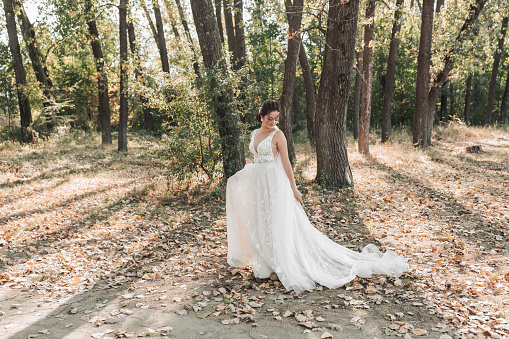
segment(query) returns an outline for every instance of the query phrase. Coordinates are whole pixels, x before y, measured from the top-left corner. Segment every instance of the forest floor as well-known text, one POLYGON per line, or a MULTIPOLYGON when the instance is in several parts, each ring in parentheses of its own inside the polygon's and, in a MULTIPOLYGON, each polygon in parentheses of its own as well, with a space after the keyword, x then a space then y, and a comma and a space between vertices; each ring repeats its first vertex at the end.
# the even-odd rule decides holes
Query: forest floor
POLYGON ((315 226, 339 243, 358 251, 369 242, 407 257, 411 272, 397 279, 381 276, 357 280, 334 291, 323 287, 298 295, 284 290, 277 280, 256 280, 249 269, 231 269, 226 262, 227 251, 224 195, 222 188, 199 185, 184 188, 165 176, 164 162, 150 153, 153 143, 148 139, 130 140, 129 155, 119 154, 114 147, 97 147, 97 139, 78 140, 65 135, 30 147, 0 143, 0 338, 104 338, 153 337, 190 338, 460 338, 509 338, 509 131, 453 125, 438 131, 433 146, 425 150, 413 148, 408 135, 401 134, 388 144, 371 143, 371 158, 362 157, 356 150, 353 140, 349 140, 349 158, 355 181, 354 187, 331 192, 312 183, 316 168, 315 158, 308 145, 298 145, 296 172, 310 218, 315 226), (482 145, 481 153, 466 153, 465 146, 482 145))

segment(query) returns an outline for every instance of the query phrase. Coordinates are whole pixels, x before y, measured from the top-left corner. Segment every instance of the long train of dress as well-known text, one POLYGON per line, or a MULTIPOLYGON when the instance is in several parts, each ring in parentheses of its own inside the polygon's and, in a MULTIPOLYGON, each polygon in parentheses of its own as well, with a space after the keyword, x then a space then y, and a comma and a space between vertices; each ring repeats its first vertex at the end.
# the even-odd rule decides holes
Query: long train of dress
POLYGON ((277 274, 279 279, 286 289, 293 290, 298 293, 315 288, 315 282, 333 289, 352 281, 356 276, 369 277, 373 274, 384 274, 397 277, 409 269, 404 257, 388 250, 383 254, 372 244, 366 246, 360 254, 336 243, 323 234, 312 225, 303 208, 294 197, 289 180, 284 170, 279 154, 273 155, 271 143, 277 129, 262 141, 255 151, 254 144, 255 131, 252 136, 249 148, 255 157, 255 163, 247 165, 228 180, 226 198, 228 249, 227 261, 232 266, 241 268, 251 264, 255 276, 259 278, 268 278, 273 271, 277 274))

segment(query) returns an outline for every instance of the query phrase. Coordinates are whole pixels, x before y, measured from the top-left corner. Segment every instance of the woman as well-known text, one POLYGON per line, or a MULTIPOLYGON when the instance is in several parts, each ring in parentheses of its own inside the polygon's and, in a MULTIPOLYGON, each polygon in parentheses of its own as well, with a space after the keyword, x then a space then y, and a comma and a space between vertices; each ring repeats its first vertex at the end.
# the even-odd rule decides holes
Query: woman
POLYGON ((337 288, 353 280, 355 276, 368 277, 373 273, 398 277, 408 269, 405 259, 390 250, 382 254, 374 245, 366 245, 361 254, 337 244, 319 231, 311 224, 303 208, 302 196, 297 188, 288 155, 287 144, 284 134, 277 128, 281 107, 277 101, 267 100, 262 105, 257 114, 257 119, 261 124, 260 128, 252 132, 249 148, 254 155, 255 164, 247 164, 245 168, 228 179, 226 201, 228 248, 227 262, 232 266, 240 268, 251 264, 255 276, 259 278, 268 278, 273 271, 287 290, 294 290, 298 294, 306 290, 312 290, 316 283, 332 288, 337 288))

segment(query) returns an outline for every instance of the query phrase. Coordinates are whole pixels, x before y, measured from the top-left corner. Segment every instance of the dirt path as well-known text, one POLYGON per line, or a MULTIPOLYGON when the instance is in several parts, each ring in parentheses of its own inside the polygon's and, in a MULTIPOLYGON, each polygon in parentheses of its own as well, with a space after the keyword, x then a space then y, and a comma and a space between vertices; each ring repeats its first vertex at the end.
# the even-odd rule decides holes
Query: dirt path
POLYGON ((128 157, 109 149, 86 144, 56 143, 23 148, 2 146, 0 158, 0 338, 114 338, 148 336, 180 338, 322 338, 329 334, 336 338, 458 338, 509 337, 509 263, 506 255, 509 244, 509 134, 499 131, 450 129, 434 147, 426 151, 416 150, 406 142, 371 146, 372 159, 366 159, 351 148, 349 155, 356 187, 335 192, 326 191, 310 182, 316 169, 311 151, 302 145, 298 151, 297 176, 304 191, 308 214, 316 226, 336 241, 353 249, 359 249, 369 243, 395 250, 408 259, 412 271, 400 279, 377 277, 357 280, 337 290, 319 288, 299 296, 285 292, 278 281, 254 279, 249 270, 233 270, 226 266, 226 231, 224 221, 224 204, 220 189, 196 186, 186 190, 167 180, 159 160, 150 154, 147 140, 134 141, 128 157), (482 144, 482 154, 467 154, 464 146, 482 144))

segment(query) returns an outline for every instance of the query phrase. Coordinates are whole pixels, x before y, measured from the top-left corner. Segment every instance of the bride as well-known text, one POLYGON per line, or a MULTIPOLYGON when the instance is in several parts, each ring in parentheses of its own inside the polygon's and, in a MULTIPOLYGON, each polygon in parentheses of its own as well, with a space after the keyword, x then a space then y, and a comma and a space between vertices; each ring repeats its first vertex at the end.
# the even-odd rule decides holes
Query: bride
POLYGON ((256 116, 262 127, 252 132, 249 148, 254 155, 254 164, 248 164, 240 171, 228 179, 226 195, 226 208, 228 251, 227 260, 231 266, 240 267, 251 265, 254 275, 258 278, 268 278, 273 271, 287 290, 293 290, 298 294, 315 288, 315 282, 333 289, 352 281, 356 276, 369 277, 373 274, 384 274, 396 277, 409 270, 405 259, 392 251, 380 252, 377 247, 371 244, 366 246, 361 253, 353 251, 334 242, 315 228, 310 222, 303 208, 302 196, 296 185, 288 154, 286 138, 276 125, 280 114, 280 106, 277 101, 267 100, 262 105, 256 116))

